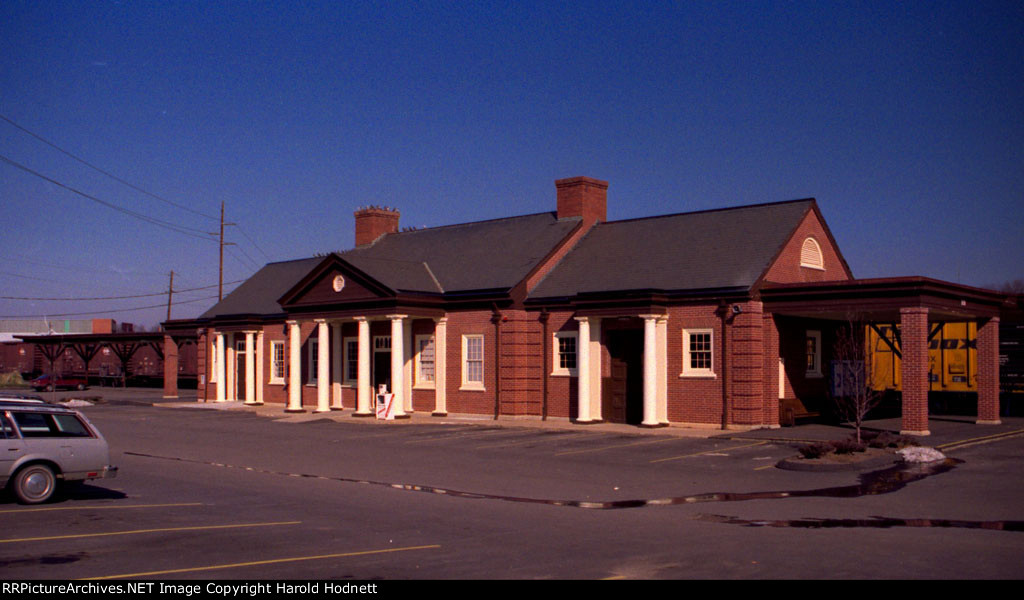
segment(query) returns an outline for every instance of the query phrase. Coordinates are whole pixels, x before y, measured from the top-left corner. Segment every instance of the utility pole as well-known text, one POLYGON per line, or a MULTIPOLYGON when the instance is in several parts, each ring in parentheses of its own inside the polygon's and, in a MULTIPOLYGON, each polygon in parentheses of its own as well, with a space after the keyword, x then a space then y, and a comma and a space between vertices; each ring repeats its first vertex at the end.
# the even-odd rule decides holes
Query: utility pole
POLYGON ((173 284, 174 272, 173 269, 170 273, 170 282, 168 296, 167 312, 167 316, 166 320, 170 321, 171 317, 171 310, 173 290, 173 284))
POLYGON ((219 272, 218 295, 218 301, 222 300, 223 296, 223 275, 224 253, 224 245, 233 245, 233 243, 224 243, 224 229, 225 225, 235 225, 235 223, 225 223, 224 218, 224 201, 221 202, 219 244, 219 272))
POLYGON ((218 296, 218 301, 222 300, 223 274, 224 242, 224 201, 221 202, 220 221, 219 259, 219 273, 218 296))

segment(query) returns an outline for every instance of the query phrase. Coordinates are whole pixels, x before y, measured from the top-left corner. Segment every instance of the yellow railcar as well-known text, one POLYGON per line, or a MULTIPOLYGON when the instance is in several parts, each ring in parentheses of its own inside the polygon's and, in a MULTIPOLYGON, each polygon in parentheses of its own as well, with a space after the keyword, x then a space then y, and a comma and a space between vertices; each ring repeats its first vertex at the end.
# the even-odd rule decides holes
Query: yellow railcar
MULTIPOLYGON (((951 322, 932 325, 929 340, 929 371, 930 391, 977 392, 977 325, 973 322, 951 322)), ((870 356, 872 387, 877 390, 900 390, 900 348, 899 325, 879 325, 866 327, 867 345, 870 356)))

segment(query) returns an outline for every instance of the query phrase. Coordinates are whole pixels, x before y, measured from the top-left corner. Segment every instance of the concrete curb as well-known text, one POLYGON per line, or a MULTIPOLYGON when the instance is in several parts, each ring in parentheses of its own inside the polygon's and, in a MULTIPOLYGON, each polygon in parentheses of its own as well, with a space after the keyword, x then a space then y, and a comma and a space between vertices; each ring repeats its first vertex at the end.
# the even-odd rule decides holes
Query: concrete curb
POLYGON ((838 463, 832 462, 819 462, 799 457, 786 458, 777 463, 775 467, 786 470, 809 472, 829 472, 871 470, 889 466, 899 462, 899 456, 895 454, 890 454, 849 462, 838 463))

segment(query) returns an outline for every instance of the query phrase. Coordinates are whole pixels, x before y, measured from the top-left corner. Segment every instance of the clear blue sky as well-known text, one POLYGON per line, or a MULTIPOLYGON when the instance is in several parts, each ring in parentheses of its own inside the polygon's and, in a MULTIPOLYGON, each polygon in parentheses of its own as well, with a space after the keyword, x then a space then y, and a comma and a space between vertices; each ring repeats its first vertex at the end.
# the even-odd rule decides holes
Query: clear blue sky
MULTIPOLYGON (((5 121, 0 121, 0 155, 105 202, 200 232, 216 232, 219 204, 225 201, 230 228, 225 281, 244 279, 263 264, 352 246, 354 209, 370 203, 399 207, 403 225, 430 226, 554 210, 554 179, 582 174, 608 180, 610 220, 815 196, 856 277, 923 275, 983 287, 1024 276, 1024 2, 788 2, 572 3, 140 2, 0 1, 0 115, 86 161, 194 213, 126 187, 82 165, 5 121)), ((132 218, 0 161, 0 296, 81 298, 160 292, 174 269, 176 288, 207 286, 217 282, 217 244, 132 218)), ((112 302, 0 301, 0 317, 114 310, 166 302, 159 296, 112 302)), ((164 319, 165 308, 108 314, 149 327, 164 319)), ((212 300, 176 305, 174 318, 196 317, 212 300)), ((208 297, 214 289, 182 294, 178 301, 208 297)))

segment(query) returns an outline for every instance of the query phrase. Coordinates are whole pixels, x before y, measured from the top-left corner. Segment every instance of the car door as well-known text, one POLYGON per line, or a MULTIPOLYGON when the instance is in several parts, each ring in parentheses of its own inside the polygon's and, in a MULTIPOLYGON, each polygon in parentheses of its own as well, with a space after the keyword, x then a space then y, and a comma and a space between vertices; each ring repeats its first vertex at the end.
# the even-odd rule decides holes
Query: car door
POLYGON ((0 448, 0 480, 4 480, 12 475, 12 471, 19 460, 25 453, 25 446, 23 440, 19 437, 10 420, 5 412, 0 412, 0 441, 3 445, 0 448))
POLYGON ((55 462, 66 479, 76 479, 82 477, 84 472, 95 471, 103 466, 102 453, 104 442, 96 438, 89 429, 73 413, 49 413, 26 411, 9 411, 20 433, 24 446, 24 455, 32 459, 39 458, 55 462))

